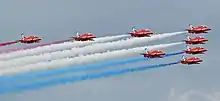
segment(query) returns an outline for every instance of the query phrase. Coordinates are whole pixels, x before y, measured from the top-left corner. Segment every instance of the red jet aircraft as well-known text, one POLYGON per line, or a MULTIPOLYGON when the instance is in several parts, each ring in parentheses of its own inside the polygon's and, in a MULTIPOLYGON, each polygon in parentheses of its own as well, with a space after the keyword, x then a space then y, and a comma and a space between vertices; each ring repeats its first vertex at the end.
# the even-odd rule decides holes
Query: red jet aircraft
POLYGON ((202 47, 197 47, 189 48, 187 45, 187 50, 185 50, 185 53, 188 54, 194 54, 192 55, 197 54, 205 54, 203 53, 207 51, 208 50, 202 47))
POLYGON ((194 57, 186 58, 183 56, 181 62, 183 64, 189 64, 187 65, 196 64, 201 64, 199 63, 204 61, 197 57, 194 57))
POLYGON ((22 39, 17 41, 20 41, 18 42, 30 44, 31 43, 39 43, 42 39, 42 38, 35 36, 31 35, 33 36, 28 36, 27 38, 22 32, 21 37, 22 39))
POLYGON ((91 33, 85 33, 81 35, 80 35, 78 31, 77 32, 75 37, 70 37, 77 41, 95 41, 92 39, 97 37, 95 36, 91 33))
POLYGON ((186 44, 194 44, 192 45, 199 44, 205 44, 206 41, 208 41, 208 39, 204 37, 200 36, 199 37, 191 38, 188 36, 187 35, 187 40, 182 40, 186 42, 186 44))
POLYGON ((128 33, 133 37, 151 37, 149 36, 153 34, 153 32, 152 31, 148 29, 144 29, 136 30, 136 28, 134 27, 132 27, 132 32, 128 33))
POLYGON ((163 58, 163 54, 164 56, 165 54, 166 53, 160 50, 156 50, 148 51, 146 47, 145 51, 147 52, 143 53, 139 53, 142 55, 144 55, 144 57, 149 58, 163 58))
POLYGON ((209 27, 205 25, 201 25, 196 27, 193 27, 190 23, 189 26, 191 28, 187 29, 185 29, 189 32, 187 33, 195 34, 208 33, 207 31, 210 31, 212 29, 210 28, 209 27))

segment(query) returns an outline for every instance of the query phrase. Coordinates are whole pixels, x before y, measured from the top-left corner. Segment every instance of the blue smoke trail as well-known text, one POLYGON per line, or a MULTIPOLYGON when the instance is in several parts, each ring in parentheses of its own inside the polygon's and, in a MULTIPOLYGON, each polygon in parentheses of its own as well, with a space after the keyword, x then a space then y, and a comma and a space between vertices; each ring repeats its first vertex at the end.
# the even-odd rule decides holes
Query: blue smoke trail
MULTIPOLYGON (((140 61, 144 61, 149 60, 154 58, 152 58, 136 57, 134 58, 118 60, 113 60, 100 63, 96 63, 87 65, 83 65, 71 67, 61 68, 52 70, 42 71, 34 73, 30 73, 20 74, 8 76, 1 76, 0 78, 0 82, 10 82, 14 80, 29 79, 44 77, 51 76, 61 75, 61 74, 74 72, 83 70, 96 69, 103 68, 105 67, 119 65, 128 63, 132 63, 140 61)), ((165 54, 164 58, 165 57, 167 57, 175 55, 183 54, 185 52, 177 52, 173 53, 165 54)))
POLYGON ((69 82, 73 82, 72 83, 81 81, 86 80, 96 79, 106 77, 114 76, 123 74, 131 72, 143 71, 152 68, 156 68, 168 66, 181 63, 179 62, 181 61, 176 61, 178 62, 174 62, 165 64, 156 64, 147 66, 143 66, 132 68, 126 68, 113 70, 99 73, 90 74, 74 76, 70 77, 66 77, 55 79, 45 81, 41 82, 37 82, 33 83, 16 85, 12 86, 2 87, 0 89, 0 93, 14 92, 18 91, 17 92, 25 90, 32 90, 41 88, 49 86, 51 86, 59 84, 64 84, 69 82))

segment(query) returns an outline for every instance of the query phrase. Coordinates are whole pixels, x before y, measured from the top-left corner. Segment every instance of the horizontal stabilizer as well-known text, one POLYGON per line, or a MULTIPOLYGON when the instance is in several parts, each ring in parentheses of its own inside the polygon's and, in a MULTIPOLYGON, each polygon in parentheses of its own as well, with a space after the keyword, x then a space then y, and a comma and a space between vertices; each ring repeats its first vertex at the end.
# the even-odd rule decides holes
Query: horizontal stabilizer
POLYGON ((69 37, 72 38, 78 38, 76 37, 69 37))
POLYGON ((140 55, 145 55, 147 53, 140 53, 140 55))

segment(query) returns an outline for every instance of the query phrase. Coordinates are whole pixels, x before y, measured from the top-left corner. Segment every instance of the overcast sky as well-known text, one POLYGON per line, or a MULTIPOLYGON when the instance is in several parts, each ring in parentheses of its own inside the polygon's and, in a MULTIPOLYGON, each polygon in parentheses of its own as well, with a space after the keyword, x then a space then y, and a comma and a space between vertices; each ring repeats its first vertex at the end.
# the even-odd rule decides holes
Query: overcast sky
MULTIPOLYGON (((0 29, 1 41, 7 41, 20 38, 20 33, 33 34, 44 37, 44 41, 50 41, 64 39, 74 35, 76 30, 82 32, 91 32, 98 36, 115 35, 118 33, 129 32, 134 24, 138 28, 148 28, 159 33, 179 31, 188 27, 188 24, 192 24, 196 25, 205 24, 213 28, 211 32, 205 35, 210 41, 204 46, 209 50, 205 56, 201 56, 205 61, 200 65, 188 66, 178 65, 167 68, 155 69, 143 72, 136 73, 132 73, 120 76, 103 79, 91 80, 73 84, 63 85, 41 89, 36 91, 30 91, 20 94, 16 94, 0 95, 0 101, 71 101, 75 100, 80 101, 160 101, 213 101, 211 100, 206 100, 213 94, 217 94, 220 90, 220 81, 219 79, 220 69, 218 64, 219 60, 218 48, 220 33, 219 27, 220 25, 219 0, 129 0, 108 0, 110 1, 102 0, 35 0, 2 0, 0 4, 0 9, 1 15, 0 22, 0 29)), ((169 51, 175 51, 182 50, 184 46, 172 47, 169 51)), ((184 35, 171 39, 175 42, 179 41, 185 38, 184 35)), ((140 64, 147 65, 148 61, 140 64)), ((170 42, 168 38, 167 40, 162 42, 170 42)), ((164 63, 170 61, 159 61, 164 63)), ((136 64, 132 64, 133 67, 139 64, 136 64)), ((155 42, 159 44, 160 40, 155 42)))

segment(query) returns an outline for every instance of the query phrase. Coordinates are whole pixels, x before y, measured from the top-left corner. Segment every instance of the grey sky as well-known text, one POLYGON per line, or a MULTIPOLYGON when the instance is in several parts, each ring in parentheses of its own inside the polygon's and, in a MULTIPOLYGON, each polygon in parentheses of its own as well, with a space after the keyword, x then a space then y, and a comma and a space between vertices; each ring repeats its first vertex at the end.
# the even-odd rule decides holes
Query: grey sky
MULTIPOLYGON (((186 28, 190 23, 195 25, 206 24, 213 28, 213 30, 205 36, 210 40, 205 47, 209 50, 206 55, 201 57, 205 59, 201 65, 189 66, 178 65, 167 68, 155 69, 144 72, 127 74, 122 76, 118 76, 110 78, 93 80, 72 84, 56 86, 36 91, 31 91, 20 94, 16 94, 0 95, 0 101, 46 101, 50 100, 57 101, 71 101, 75 100, 80 101, 124 101, 144 101, 148 100, 155 101, 169 101, 169 98, 173 93, 175 97, 170 98, 173 101, 178 101, 179 96, 183 96, 185 92, 189 92, 191 89, 204 94, 206 97, 213 93, 220 91, 219 72, 220 70, 218 66, 219 56, 218 51, 219 35, 220 17, 219 10, 220 0, 136 0, 113 0, 109 1, 101 0, 92 0, 88 1, 82 0, 16 0, 2 0, 0 4, 1 19, 0 20, 1 41, 6 41, 20 38, 20 33, 23 32, 28 34, 31 33, 44 37, 45 41, 50 41, 64 39, 74 35, 76 30, 83 32, 92 32, 98 36, 115 35, 120 32, 121 33, 130 31, 132 26, 134 25, 138 28, 149 28, 159 33, 168 32, 179 31, 186 28)), ((210 101, 204 99, 197 93, 191 97, 193 101, 210 101)), ((184 36, 184 35, 171 38, 173 42, 180 41, 184 36)), ((184 46, 180 47, 173 47, 168 50, 173 51, 182 50, 184 46)), ((152 43, 158 44, 160 42, 171 42, 168 38, 164 41, 156 41, 152 43)), ((179 57, 168 59, 170 60, 179 59, 179 57)), ((148 64, 148 62, 143 62, 140 64, 148 64)), ((131 65, 136 67, 136 64, 131 65)), ((160 61, 164 63, 165 61, 160 61)))

